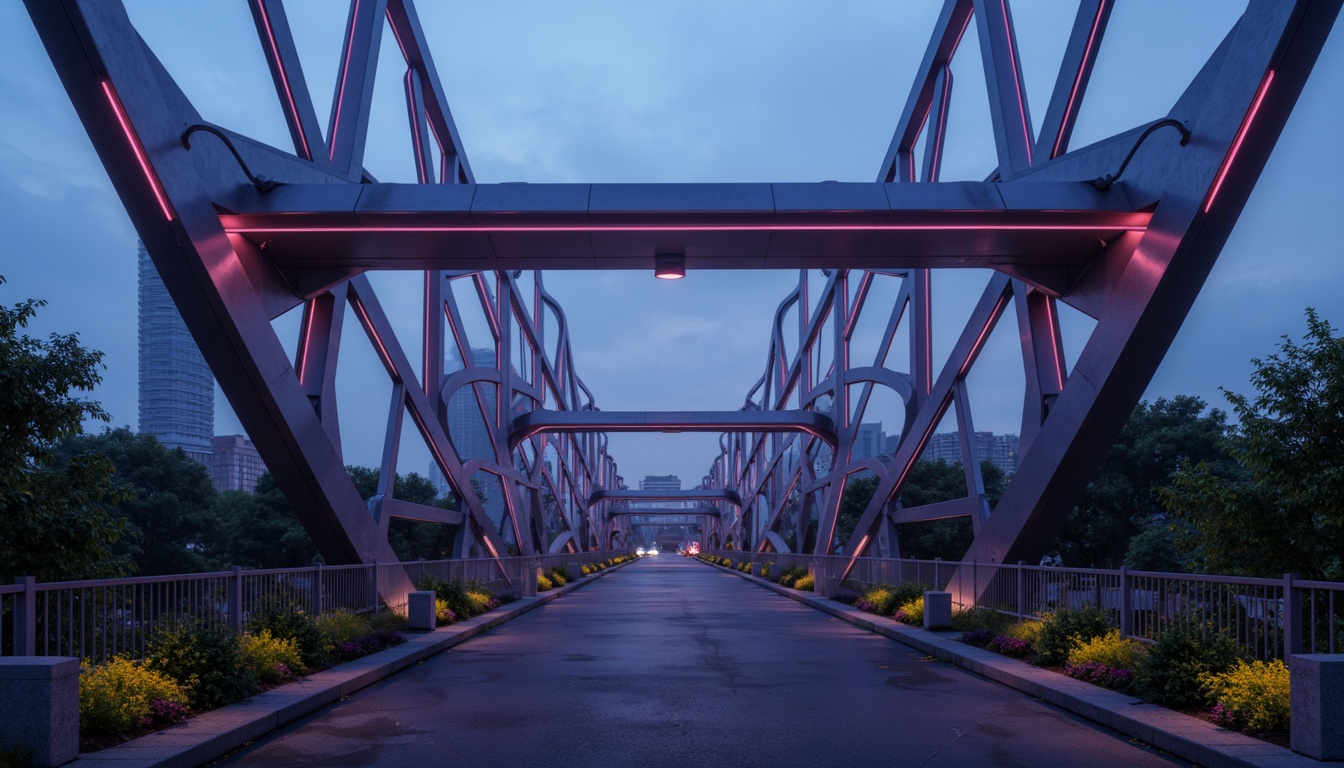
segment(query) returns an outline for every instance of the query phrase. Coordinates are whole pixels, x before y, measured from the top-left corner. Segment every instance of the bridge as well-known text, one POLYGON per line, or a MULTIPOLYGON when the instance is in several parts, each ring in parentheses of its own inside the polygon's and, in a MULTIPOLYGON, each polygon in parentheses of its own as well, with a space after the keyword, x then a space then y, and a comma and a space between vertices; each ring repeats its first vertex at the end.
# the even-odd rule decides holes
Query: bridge
MULTIPOLYGON (((852 569, 864 556, 899 554, 898 524, 950 517, 969 518, 975 536, 965 560, 995 564, 1037 559, 1057 532, 1165 354, 1251 193, 1338 14, 1339 0, 1253 3, 1167 112, 1084 147, 1070 140, 1112 12, 1110 0, 1081 1, 1038 134, 1029 113, 1009 3, 945 0, 874 182, 655 184, 497 184, 475 179, 412 0, 351 3, 343 38, 340 75, 325 131, 316 113, 281 0, 247 0, 293 145, 281 150, 204 119, 116 2, 26 0, 29 15, 126 210, 233 409, 328 563, 393 562, 386 522, 398 516, 452 527, 456 557, 496 561, 508 555, 607 549, 622 501, 634 500, 606 446, 608 432, 709 430, 722 435, 696 492, 719 512, 700 515, 708 538, 750 550, 782 550, 787 539, 815 554, 842 553, 852 569), (578 373, 564 310, 545 288, 542 270, 639 269, 674 277, 692 269, 799 269, 798 285, 778 305, 758 382, 714 412, 604 412, 578 373), (996 328, 1020 346, 1024 386, 1019 467, 993 509, 984 495, 968 379, 996 328), (343 338, 362 335, 390 386, 378 494, 366 504, 345 474, 336 382, 343 338), (939 182, 952 91, 951 62, 959 51, 983 62, 997 165, 979 182, 939 182), (381 184, 364 166, 381 41, 390 30, 406 88, 406 151, 420 184, 381 184), (966 495, 936 504, 901 508, 894 501, 941 422, 955 416, 966 495), (949 352, 934 355, 931 273, 973 267, 992 271, 949 352), (398 499, 395 481, 402 439, 419 439, 462 502, 458 510, 435 510, 398 499), (418 338, 400 339, 367 273, 411 269, 424 276, 418 338), (866 409, 883 396, 900 400, 903 419, 887 459, 859 458, 855 448, 866 409), (489 456, 464 454, 447 417, 456 395, 471 401, 490 435, 489 456), (864 474, 878 477, 877 491, 849 536, 838 535, 839 509, 847 485, 864 474), (1072 368, 1066 364, 1059 319, 1065 306, 1096 321, 1072 368), (862 360, 850 345, 861 320, 884 328, 876 355, 862 360), (302 316, 291 355, 270 322, 292 310, 302 316), (468 326, 463 312, 479 302, 485 330, 468 326), (448 349, 464 362, 461 371, 444 370, 448 349), (493 365, 476 362, 474 348, 493 349, 493 365), (977 45, 959 46, 973 22, 977 45), (888 282, 897 286, 891 299, 875 298, 888 282)), ((410 579, 390 577, 379 583, 389 603, 403 599, 410 579)))

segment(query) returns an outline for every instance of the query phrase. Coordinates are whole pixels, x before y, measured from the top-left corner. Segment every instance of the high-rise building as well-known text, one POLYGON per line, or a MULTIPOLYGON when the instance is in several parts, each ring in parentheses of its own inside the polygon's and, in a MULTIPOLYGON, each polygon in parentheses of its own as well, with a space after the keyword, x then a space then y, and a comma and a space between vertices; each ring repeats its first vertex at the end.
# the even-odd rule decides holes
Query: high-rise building
MULTIPOLYGON (((482 415, 473 385, 454 392, 448 403, 448 418, 449 436, 459 455, 464 461, 476 458, 494 460, 496 453, 491 437, 491 428, 482 415)), ((503 489, 498 478, 487 474, 478 474, 480 485, 474 489, 484 497, 484 503, 492 519, 498 522, 502 517, 504 506, 503 489)), ((472 348, 474 365, 495 368, 495 350, 491 348, 472 348)), ((450 346, 445 362, 445 372, 451 373, 465 368, 456 349, 450 346)), ((497 386, 482 383, 484 407, 491 413, 495 407, 497 386)))
POLYGON ((680 491, 682 483, 679 477, 675 475, 659 476, 654 476, 650 475, 640 481, 640 490, 657 491, 680 491))
POLYGON ((212 456, 208 465, 213 485, 217 491, 235 490, 253 494, 257 483, 266 468, 252 442, 243 435, 229 435, 212 437, 212 456))
POLYGON ((882 453, 884 448, 885 438, 881 421, 872 423, 861 423, 856 432, 852 453, 852 460, 857 461, 875 457, 882 453))
POLYGON ((146 250, 142 242, 138 248, 139 271, 139 432, 155 435, 166 447, 182 449, 189 457, 208 466, 212 455, 212 440, 214 429, 214 382, 213 377, 146 250))
MULTIPOLYGON (((976 450, 980 460, 993 464, 1008 475, 1014 474, 1017 469, 1020 439, 1016 434, 997 435, 991 432, 975 432, 976 450)), ((938 433, 932 436, 921 458, 925 460, 959 463, 962 459, 958 433, 938 433)))

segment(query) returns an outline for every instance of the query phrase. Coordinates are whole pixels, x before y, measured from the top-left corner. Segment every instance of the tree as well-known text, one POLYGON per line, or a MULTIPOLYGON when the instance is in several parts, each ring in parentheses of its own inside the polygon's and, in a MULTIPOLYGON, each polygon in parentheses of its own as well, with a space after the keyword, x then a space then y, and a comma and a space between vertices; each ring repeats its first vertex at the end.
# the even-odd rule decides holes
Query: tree
POLYGON ((222 564, 254 568, 302 567, 319 559, 316 547, 268 471, 259 478, 254 494, 237 491, 226 491, 218 494, 215 506, 222 530, 221 542, 216 559, 222 564))
MULTIPOLYGON (((456 528, 436 523, 394 518, 388 522, 388 543, 401 560, 444 559, 451 556, 456 528)), ((398 474, 394 489, 394 497, 403 501, 446 509, 456 509, 457 498, 451 493, 445 497, 440 497, 432 481, 417 473, 413 472, 406 475, 398 474)), ((376 494, 379 475, 378 469, 347 465, 346 469, 362 498, 366 501, 376 494)))
POLYGON ((57 447, 57 456, 71 456, 83 453, 97 454, 110 460, 116 468, 114 480, 121 491, 121 500, 111 512, 127 520, 127 532, 113 550, 132 559, 141 574, 156 575, 213 571, 221 565, 213 557, 218 546, 219 526, 214 507, 216 493, 205 467, 188 457, 181 449, 168 449, 153 435, 133 432, 123 427, 94 436, 85 435, 66 439, 57 447))
POLYGON ((1145 400, 1137 405, 1056 539, 1055 548, 1067 566, 1115 568, 1124 561, 1131 541, 1151 523, 1160 522, 1164 512, 1158 501, 1157 490, 1166 485, 1180 468, 1206 462, 1216 474, 1228 474, 1235 469, 1218 447, 1227 433, 1226 414, 1217 408, 1205 411, 1206 403, 1198 397, 1179 395, 1169 400, 1161 397, 1151 404, 1145 400))
POLYGON ((80 454, 60 463, 52 451, 58 440, 81 433, 83 419, 107 421, 109 417, 97 401, 81 399, 73 393, 90 391, 101 381, 102 353, 84 348, 75 334, 53 334, 44 342, 21 332, 45 302, 30 299, 11 307, 0 305, 0 578, 29 575, 48 580, 125 574, 129 563, 114 556, 111 549, 123 533, 124 523, 109 513, 105 503, 117 499, 112 463, 101 457, 80 454))
POLYGON ((1209 570, 1271 577, 1290 571, 1309 577, 1344 577, 1344 340, 1335 336, 1330 324, 1308 308, 1306 335, 1300 345, 1285 335, 1278 352, 1263 360, 1253 359, 1255 370, 1250 379, 1258 394, 1253 398, 1224 390, 1240 423, 1222 447, 1245 471, 1221 475, 1205 462, 1181 471, 1160 497, 1171 514, 1188 523, 1194 534, 1182 540, 1185 548, 1201 544, 1209 570))
MULTIPOLYGON (((971 522, 966 516, 950 519, 903 524, 896 527, 902 557, 958 560, 969 546, 972 537, 971 522)), ((922 460, 915 463, 899 494, 899 504, 906 508, 966 497, 966 482, 962 464, 922 460)), ((837 540, 843 542, 850 538, 858 521, 877 489, 879 480, 874 474, 849 482, 842 497, 837 524, 837 540)), ((1005 477, 998 467, 987 462, 981 462, 982 479, 991 508, 1003 493, 1005 477)))

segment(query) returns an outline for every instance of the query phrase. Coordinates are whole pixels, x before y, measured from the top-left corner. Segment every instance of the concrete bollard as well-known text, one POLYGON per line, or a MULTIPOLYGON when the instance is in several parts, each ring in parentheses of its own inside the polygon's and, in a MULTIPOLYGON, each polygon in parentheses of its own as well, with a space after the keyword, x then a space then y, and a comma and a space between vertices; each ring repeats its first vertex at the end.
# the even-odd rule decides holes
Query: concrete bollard
POLYGON ((431 631, 436 628, 436 593, 432 591, 413 591, 408 594, 408 625, 410 630, 424 630, 431 631))
POLYGON ((762 567, 760 563, 752 563, 747 573, 751 576, 755 577, 759 577, 761 574, 761 569, 762 567))
POLYGON ((1307 654, 1290 656, 1290 709, 1291 715, 1290 746, 1295 751, 1317 760, 1344 760, 1344 654, 1307 654))
POLYGON ((576 581, 584 576, 579 563, 572 562, 566 565, 567 575, 567 580, 571 582, 576 581))
POLYGON ((934 591, 925 591, 924 596, 924 604, 923 625, 925 629, 930 629, 950 627, 952 622, 952 596, 950 592, 934 591))
POLYGON ((77 758, 79 753, 78 719, 79 715, 79 661, 73 658, 46 656, 0 657, 0 748, 32 750, 32 765, 39 768, 61 765, 77 758))
POLYGON ((832 597, 835 593, 835 586, 827 576, 825 563, 816 563, 809 567, 809 572, 813 579, 813 591, 816 596, 826 598, 832 597))

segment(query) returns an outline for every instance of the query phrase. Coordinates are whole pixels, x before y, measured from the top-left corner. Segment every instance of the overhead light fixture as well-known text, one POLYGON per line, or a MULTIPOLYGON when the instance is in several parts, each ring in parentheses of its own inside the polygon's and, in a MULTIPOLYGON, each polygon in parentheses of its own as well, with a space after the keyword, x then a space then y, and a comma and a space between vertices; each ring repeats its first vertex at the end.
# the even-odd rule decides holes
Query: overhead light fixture
POLYGON ((685 256, 680 254, 656 254, 655 259, 655 277, 668 280, 681 279, 685 277, 685 256))

